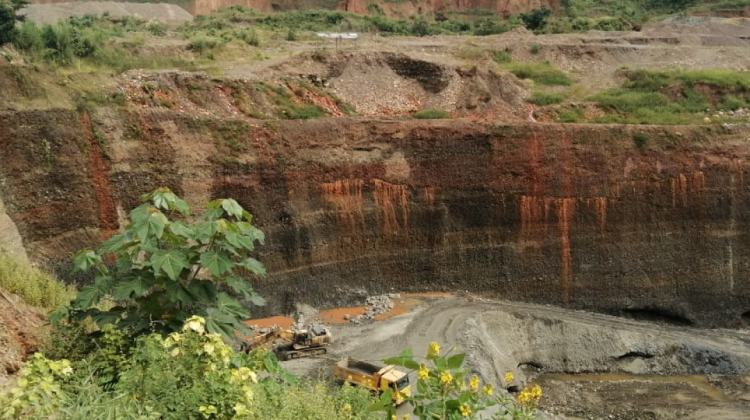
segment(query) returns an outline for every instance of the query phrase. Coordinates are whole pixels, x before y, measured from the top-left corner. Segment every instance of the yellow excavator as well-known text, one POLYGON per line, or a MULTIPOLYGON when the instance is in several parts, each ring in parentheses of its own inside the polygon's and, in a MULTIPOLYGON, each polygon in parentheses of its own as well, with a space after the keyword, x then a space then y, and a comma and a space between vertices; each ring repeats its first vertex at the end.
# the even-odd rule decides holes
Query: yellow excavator
POLYGON ((265 348, 274 352, 277 356, 279 360, 288 360, 325 354, 332 339, 329 329, 319 325, 312 325, 308 329, 298 330, 294 330, 275 328, 270 331, 255 337, 246 343, 244 351, 249 352, 259 348, 265 348))

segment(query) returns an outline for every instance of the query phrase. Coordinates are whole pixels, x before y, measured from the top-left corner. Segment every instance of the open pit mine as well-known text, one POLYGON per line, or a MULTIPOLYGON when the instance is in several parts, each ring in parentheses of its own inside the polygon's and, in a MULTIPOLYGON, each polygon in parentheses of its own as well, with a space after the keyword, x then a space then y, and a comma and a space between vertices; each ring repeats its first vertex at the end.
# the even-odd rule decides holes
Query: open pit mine
MULTIPOLYGON (((199 71, 139 70, 109 74, 94 81, 119 103, 75 108, 64 85, 47 82, 32 65, 0 62, 0 244, 71 281, 87 281, 67 275, 71 256, 78 249, 94 247, 121 229, 140 195, 165 185, 197 209, 213 198, 232 197, 251 212, 268 239, 257 255, 267 266, 268 278, 254 280, 254 287, 269 303, 253 310, 255 316, 294 315, 301 305, 321 310, 360 305, 374 295, 445 292, 447 296, 419 298, 407 313, 374 323, 332 325, 336 339, 328 354, 378 359, 437 340, 466 349, 473 369, 492 380, 511 370, 524 382, 536 380, 547 390, 541 406, 548 418, 689 419, 750 419, 750 125, 734 122, 681 125, 567 124, 545 119, 524 101, 531 93, 528 85, 485 58, 469 64, 457 53, 467 46, 461 37, 388 41, 364 36, 360 43, 343 44, 339 51, 300 41, 266 61, 226 61, 219 77, 199 71), (275 104, 280 87, 296 99, 326 109, 326 118, 290 120, 275 104), (444 109, 452 118, 416 120, 408 113, 418 108, 444 109)), ((736 36, 695 35, 675 24, 639 34, 543 36, 521 33, 474 39, 475 45, 518 52, 540 42, 543 58, 568 71, 588 90, 606 85, 624 64, 661 68, 665 59, 701 68, 750 66, 747 39, 736 36)), ((330 360, 294 360, 288 366, 302 373, 328 369, 330 360)), ((164 53, 160 43, 150 53, 164 53)))

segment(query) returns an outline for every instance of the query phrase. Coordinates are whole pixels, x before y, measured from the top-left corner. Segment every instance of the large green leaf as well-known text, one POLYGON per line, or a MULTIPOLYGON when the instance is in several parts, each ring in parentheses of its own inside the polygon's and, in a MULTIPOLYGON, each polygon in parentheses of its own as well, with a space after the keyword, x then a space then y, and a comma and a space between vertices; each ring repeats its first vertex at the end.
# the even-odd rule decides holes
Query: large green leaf
POLYGON ((238 202, 233 199, 224 199, 221 204, 222 208, 231 216, 233 216, 238 220, 242 219, 243 213, 243 209, 238 202))
POLYGON ((183 303, 192 302, 195 300, 189 291, 179 282, 167 282, 165 287, 166 291, 166 296, 170 302, 181 302, 183 303))
POLYGON ((131 220, 135 224, 144 221, 150 217, 151 211, 150 209, 153 209, 153 207, 150 203, 146 203, 137 207, 131 211, 129 215, 131 220))
POLYGON ((79 309, 85 309, 89 308, 100 301, 101 298, 105 296, 105 291, 95 285, 89 285, 81 288, 81 289, 78 293, 76 298, 73 303, 73 307, 79 309))
POLYGON ((213 303, 216 298, 218 291, 215 285, 211 281, 205 280, 193 280, 188 287, 188 289, 191 294, 197 301, 202 303, 207 304, 213 303))
POLYGON ((209 270, 211 274, 217 277, 220 277, 233 267, 234 264, 232 260, 228 258, 225 252, 215 251, 209 251, 201 254, 200 259, 201 266, 209 270))
POLYGON ((153 286, 153 280, 149 278, 137 276, 129 278, 119 279, 114 285, 111 292, 114 299, 120 301, 125 301, 142 295, 153 286))
POLYGON ((452 356, 447 359, 447 368, 450 369, 459 369, 462 365, 464 361, 465 357, 465 353, 459 353, 461 354, 456 354, 452 356))
POLYGON ((86 271, 93 267, 97 265, 101 262, 101 257, 92 250, 85 249, 78 252, 74 255, 73 262, 74 266, 77 271, 86 271))
POLYGON ((238 300, 231 296, 223 292, 220 292, 217 297, 217 308, 222 312, 233 316, 237 318, 246 319, 250 317, 250 313, 248 309, 243 306, 238 300))
POLYGON ((236 339, 235 332, 234 334, 236 318, 223 312, 216 308, 208 308, 206 311, 205 322, 206 320, 206 328, 209 333, 219 334, 230 340, 236 339))
POLYGON ((266 304, 266 300, 261 296, 254 291, 253 291, 250 296, 249 298, 250 302, 257 306, 265 306, 266 304))
POLYGON ((237 276, 229 276, 226 280, 227 285, 236 292, 241 293, 248 300, 254 291, 250 282, 244 278, 237 276))
POLYGON ((164 215, 160 211, 153 209, 149 217, 141 221, 137 222, 132 226, 141 242, 146 243, 150 235, 158 238, 162 237, 165 227, 168 221, 164 215))
POLYGON ((181 252, 174 249, 168 250, 158 250, 153 253, 151 259, 152 266, 154 270, 157 276, 161 270, 172 280, 176 280, 180 275, 184 269, 188 269, 190 265, 185 255, 181 252))
POLYGON ((113 236, 101 244, 98 251, 99 255, 106 253, 117 253, 128 244, 131 242, 132 238, 128 232, 119 234, 113 236))
POLYGON ((265 266, 259 261, 254 258, 250 257, 241 262, 240 265, 255 274, 261 276, 266 276, 266 271, 265 266))
POLYGON ((194 227, 195 236, 192 238, 199 242, 202 242, 209 239, 215 235, 217 231, 218 225, 215 221, 206 221, 197 223, 194 227))
POLYGON ((178 197, 168 189, 162 188, 155 191, 151 196, 152 201, 157 208, 161 208, 167 210, 176 210, 182 214, 187 216, 190 212, 190 209, 186 202, 178 197))
POLYGON ((195 230, 184 223, 180 222, 173 222, 169 224, 169 229, 173 234, 187 238, 193 239, 195 235, 195 230))

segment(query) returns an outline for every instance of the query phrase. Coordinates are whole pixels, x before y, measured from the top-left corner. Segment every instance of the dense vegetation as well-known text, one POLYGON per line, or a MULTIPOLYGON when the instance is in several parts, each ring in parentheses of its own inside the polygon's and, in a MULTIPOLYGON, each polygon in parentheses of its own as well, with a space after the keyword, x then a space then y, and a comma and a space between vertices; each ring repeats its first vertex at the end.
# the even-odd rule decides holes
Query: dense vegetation
MULTIPOLYGON (((249 278, 265 272, 261 263, 247 255, 264 236, 251 223, 251 215, 232 199, 220 199, 208 202, 206 215, 194 219, 186 203, 164 187, 142 197, 147 202, 130 212, 131 222, 123 232, 104 242, 97 252, 84 249, 73 258, 76 268, 98 270, 94 283, 83 287, 70 305, 58 310, 52 333, 42 352, 34 354, 22 369, 16 385, 10 392, 0 394, 0 418, 19 420, 298 420, 376 420, 393 417, 392 389, 375 397, 363 388, 334 385, 325 381, 302 381, 282 369, 273 353, 261 347, 250 353, 232 351, 230 344, 246 336, 240 321, 250 316, 246 304, 263 302, 253 291, 249 278), (230 295, 230 291, 244 297, 244 305, 230 295)), ((498 406, 496 418, 520 420, 533 418, 542 391, 534 385, 524 390, 514 400, 501 391, 494 394, 493 384, 483 384, 463 366, 465 354, 441 354, 439 345, 432 342, 423 363, 416 362, 410 349, 384 362, 417 371, 417 393, 408 398, 418 418, 443 420, 475 417, 488 407, 498 406)), ((16 267, 0 263, 0 280, 20 271, 16 267)), ((53 287, 54 280, 45 279, 53 287)))

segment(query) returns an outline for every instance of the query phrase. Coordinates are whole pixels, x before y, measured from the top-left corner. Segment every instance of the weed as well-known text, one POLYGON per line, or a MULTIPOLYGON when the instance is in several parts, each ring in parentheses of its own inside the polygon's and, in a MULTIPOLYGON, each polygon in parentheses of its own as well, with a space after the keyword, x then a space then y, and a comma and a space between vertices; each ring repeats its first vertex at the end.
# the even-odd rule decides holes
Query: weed
POLYGON ((0 288, 20 296, 27 304, 47 309, 53 309, 59 306, 67 304, 75 297, 75 288, 61 283, 52 276, 39 269, 23 263, 0 249, 0 288))
POLYGON ((555 85, 568 86, 572 84, 571 80, 566 74, 552 66, 548 61, 534 63, 506 63, 501 65, 516 76, 522 79, 528 79, 532 80, 536 83, 542 85, 554 86, 555 85))
POLYGON ((570 108, 568 109, 563 109, 556 111, 557 117, 557 121, 561 123, 577 123, 583 121, 585 117, 584 111, 579 108, 570 108))
POLYGON ((442 119, 449 118, 450 114, 444 110, 438 109, 424 109, 426 110, 421 110, 413 113, 412 116, 418 119, 442 119))
POLYGON ((494 53, 492 57, 495 62, 498 63, 510 63, 511 61, 511 53, 508 51, 499 51, 494 53))
POLYGON ((647 145, 649 140, 649 136, 647 134, 640 132, 633 134, 632 138, 637 148, 642 149, 644 149, 647 145))
POLYGON ((565 99, 565 95, 557 93, 538 92, 534 92, 532 96, 526 100, 527 102, 538 105, 542 106, 556 104, 563 102, 565 99))
POLYGON ((541 48, 539 44, 535 43, 531 46, 530 53, 535 55, 539 54, 541 48))

